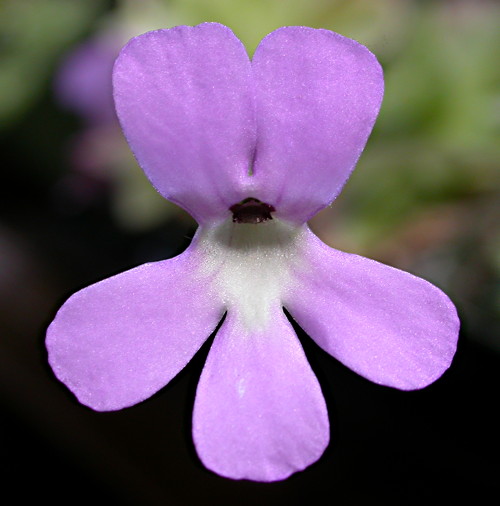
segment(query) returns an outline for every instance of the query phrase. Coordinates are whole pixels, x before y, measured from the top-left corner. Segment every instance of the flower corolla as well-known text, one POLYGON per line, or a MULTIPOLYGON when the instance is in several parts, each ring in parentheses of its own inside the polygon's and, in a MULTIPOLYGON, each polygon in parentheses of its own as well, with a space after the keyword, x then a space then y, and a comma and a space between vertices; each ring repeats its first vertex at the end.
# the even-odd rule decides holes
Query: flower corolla
POLYGON ((62 306, 48 330, 47 345, 52 369, 82 403, 98 411, 118 410, 145 400, 164 386, 185 366, 226 315, 214 339, 197 387, 192 428, 196 450, 205 466, 226 478, 279 481, 317 461, 329 442, 329 420, 321 389, 283 307, 318 345, 349 368, 376 383, 404 390, 420 389, 437 379, 449 367, 455 351, 459 324, 455 308, 445 294, 426 281, 386 265, 327 247, 309 230, 306 221, 336 198, 360 156, 377 116, 383 96, 383 70, 372 53, 359 43, 327 30, 285 26, 264 37, 250 62, 244 47, 227 27, 214 23, 149 32, 129 41, 115 63, 113 80, 116 109, 126 137, 141 167, 159 192, 191 213, 200 226, 188 250, 173 259, 142 265, 78 291, 62 306))

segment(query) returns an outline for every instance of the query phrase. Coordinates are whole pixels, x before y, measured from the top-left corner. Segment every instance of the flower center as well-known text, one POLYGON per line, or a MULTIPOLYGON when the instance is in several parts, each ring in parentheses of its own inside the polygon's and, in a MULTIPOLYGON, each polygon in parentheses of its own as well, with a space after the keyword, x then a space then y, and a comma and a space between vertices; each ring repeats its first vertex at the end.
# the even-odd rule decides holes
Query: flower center
POLYGON ((203 277, 212 277, 214 290, 222 296, 226 309, 239 318, 246 329, 262 329, 268 326, 273 310, 281 310, 281 297, 286 294, 292 280, 291 274, 301 267, 303 261, 302 254, 305 226, 297 226, 280 221, 279 218, 269 219, 257 227, 253 224, 259 222, 234 223, 230 219, 213 227, 202 229, 199 236, 200 265, 202 269, 203 277))
POLYGON ((232 222, 237 223, 241 223, 258 224, 273 219, 271 213, 275 212, 275 208, 271 205, 260 201, 254 198, 246 198, 240 202, 231 206, 229 209, 233 214, 232 222))

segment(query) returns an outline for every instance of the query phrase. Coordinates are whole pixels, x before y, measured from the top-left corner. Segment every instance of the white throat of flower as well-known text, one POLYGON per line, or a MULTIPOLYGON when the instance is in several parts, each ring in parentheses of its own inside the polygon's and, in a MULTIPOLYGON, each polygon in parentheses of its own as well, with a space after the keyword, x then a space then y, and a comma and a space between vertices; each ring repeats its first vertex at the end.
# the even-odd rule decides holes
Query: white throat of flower
POLYGON ((217 226, 201 229, 197 249, 202 255, 202 273, 211 277, 214 284, 213 288, 222 296, 226 309, 238 317, 248 331, 257 331, 266 328, 273 308, 280 307, 283 296, 290 288, 292 281, 291 272, 301 264, 300 248, 302 236, 305 232, 305 226, 290 225, 275 218, 258 224, 248 223, 234 223, 228 220, 217 226))

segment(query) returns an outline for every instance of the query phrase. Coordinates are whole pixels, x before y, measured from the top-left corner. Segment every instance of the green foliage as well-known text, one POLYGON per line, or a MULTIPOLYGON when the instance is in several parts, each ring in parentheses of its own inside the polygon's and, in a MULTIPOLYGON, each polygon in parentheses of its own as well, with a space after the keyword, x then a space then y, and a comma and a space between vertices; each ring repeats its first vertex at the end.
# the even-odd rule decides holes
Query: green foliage
POLYGON ((0 128, 4 128, 14 121, 29 108, 54 69, 54 65, 57 59, 68 46, 85 32, 103 7, 103 0, 70 1, 66 0, 3 0, 0 5, 0 128))

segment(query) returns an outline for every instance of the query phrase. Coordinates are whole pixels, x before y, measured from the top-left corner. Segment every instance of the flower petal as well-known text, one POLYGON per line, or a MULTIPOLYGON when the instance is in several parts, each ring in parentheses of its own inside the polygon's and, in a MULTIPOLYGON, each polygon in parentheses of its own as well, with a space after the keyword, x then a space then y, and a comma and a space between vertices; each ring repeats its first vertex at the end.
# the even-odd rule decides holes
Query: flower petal
POLYGON ((336 197, 353 169, 365 145, 379 110, 383 94, 383 77, 381 68, 374 55, 359 43, 327 30, 302 27, 284 27, 269 34, 257 48, 252 63, 256 89, 256 101, 258 140, 254 168, 254 183, 259 189, 256 197, 274 206, 277 215, 294 222, 304 222, 336 197))
POLYGON ((193 416, 193 437, 199 456, 206 467, 223 476, 235 479, 247 479, 266 482, 281 480, 315 462, 322 454, 328 443, 329 437, 328 415, 320 387, 309 365, 294 331, 284 315, 281 307, 275 307, 272 325, 264 330, 247 331, 242 321, 229 310, 226 320, 217 335, 211 349, 198 386, 193 416))
POLYGON ((295 273, 297 287, 288 294, 284 304, 298 324, 325 350, 354 371, 374 382, 404 390, 420 389, 434 381, 449 367, 455 353, 459 327, 459 322, 455 308, 446 295, 430 283, 413 275, 359 256, 345 253, 329 248, 310 232, 307 248, 308 266, 295 273))
POLYGON ((249 163, 255 149, 256 127, 253 101, 250 89, 250 62, 244 47, 228 28, 215 23, 205 23, 194 27, 183 26, 146 33, 131 40, 122 51, 115 64, 113 79, 115 104, 124 133, 139 163, 153 184, 163 196, 182 206, 200 222, 204 223, 230 216, 228 207, 248 196, 243 188, 248 177, 249 163))
POLYGON ((76 293, 62 306, 47 332, 47 345, 50 363, 57 377, 72 390, 81 403, 100 411, 121 409, 144 400, 166 385, 188 362, 215 328, 223 314, 222 304, 210 289, 210 280, 196 276, 196 257, 189 250, 182 255, 170 260, 143 265, 90 286, 76 293))

